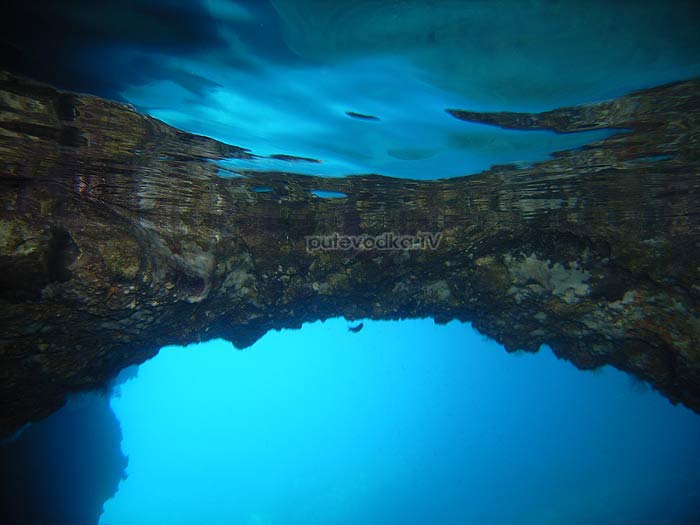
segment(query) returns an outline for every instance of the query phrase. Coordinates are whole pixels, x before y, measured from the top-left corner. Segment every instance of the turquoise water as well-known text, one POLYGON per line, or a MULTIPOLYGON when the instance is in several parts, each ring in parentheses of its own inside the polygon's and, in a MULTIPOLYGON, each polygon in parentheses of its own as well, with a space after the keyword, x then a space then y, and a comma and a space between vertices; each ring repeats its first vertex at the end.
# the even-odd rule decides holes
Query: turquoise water
MULTIPOLYGON (((198 72, 222 84, 193 100, 189 92, 171 81, 154 82, 120 92, 124 98, 146 112, 177 127, 249 149, 257 155, 267 156, 281 153, 320 160, 319 163, 299 162, 291 163, 274 159, 232 160, 226 164, 229 169, 276 170, 327 176, 373 173, 405 178, 426 179, 460 176, 487 170, 491 165, 546 160, 552 152, 578 147, 602 139, 616 132, 607 130, 562 134, 546 131, 521 132, 459 121, 444 110, 481 105, 457 93, 446 92, 421 80, 419 72, 399 55, 343 62, 332 66, 316 65, 251 73, 218 69, 198 72), (380 119, 372 121, 348 117, 347 110, 360 109, 380 119)), ((193 70, 201 64, 190 64, 193 70)))
POLYGON ((584 374, 544 349, 537 354, 510 354, 466 325, 455 322, 440 327, 429 320, 366 323, 360 333, 349 333, 347 321, 336 319, 310 324, 297 331, 271 332, 243 352, 220 340, 184 347, 169 347, 139 369, 138 376, 120 387, 121 394, 110 402, 123 428, 122 450, 129 458, 126 477, 113 500, 106 502, 100 525, 184 524, 466 524, 692 524, 700 520, 700 418, 610 367, 584 374))

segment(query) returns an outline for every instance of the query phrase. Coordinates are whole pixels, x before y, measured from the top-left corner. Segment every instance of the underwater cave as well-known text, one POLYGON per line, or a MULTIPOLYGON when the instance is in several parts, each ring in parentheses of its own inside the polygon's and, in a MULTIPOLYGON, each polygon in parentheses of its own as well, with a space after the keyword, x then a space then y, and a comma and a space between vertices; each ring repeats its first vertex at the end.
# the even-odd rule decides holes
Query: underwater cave
POLYGON ((591 2, 303 0, 108 0, 12 1, 0 21, 0 520, 9 524, 127 525, 225 523, 260 525, 465 523, 683 525, 700 523, 700 121, 700 8, 692 1, 591 2))

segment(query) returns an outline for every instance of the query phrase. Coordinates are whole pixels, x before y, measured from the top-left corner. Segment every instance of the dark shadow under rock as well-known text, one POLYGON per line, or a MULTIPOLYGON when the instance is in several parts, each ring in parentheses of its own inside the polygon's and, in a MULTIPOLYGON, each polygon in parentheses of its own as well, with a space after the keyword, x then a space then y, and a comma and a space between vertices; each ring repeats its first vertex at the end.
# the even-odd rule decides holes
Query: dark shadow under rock
POLYGON ((41 422, 30 426, 15 439, 0 444, 0 523, 17 525, 40 524, 63 525, 95 525, 99 520, 104 502, 115 495, 128 461, 121 452, 121 428, 110 407, 108 399, 97 394, 86 394, 72 400, 63 408, 41 422))

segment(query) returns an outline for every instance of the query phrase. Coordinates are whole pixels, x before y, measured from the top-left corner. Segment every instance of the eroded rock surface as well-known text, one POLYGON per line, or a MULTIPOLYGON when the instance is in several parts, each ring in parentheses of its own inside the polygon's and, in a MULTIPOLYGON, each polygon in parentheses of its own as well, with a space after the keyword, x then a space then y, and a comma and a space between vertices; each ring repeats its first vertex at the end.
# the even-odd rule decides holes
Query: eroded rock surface
POLYGON ((529 167, 501 166, 470 177, 426 182, 394 179, 373 175, 331 179, 283 173, 227 173, 217 160, 252 155, 243 149, 184 133, 115 102, 65 93, 0 72, 0 434, 8 434, 22 424, 45 416, 62 404, 68 392, 100 387, 122 368, 153 356, 161 346, 223 337, 244 348, 270 329, 298 327, 304 322, 331 317, 390 319, 431 316, 441 323, 453 319, 467 321, 511 350, 535 351, 544 343, 582 369, 610 364, 646 380, 672 400, 700 412, 700 262, 700 131, 700 81, 693 80, 643 91, 609 102, 533 115, 450 111, 459 118, 520 129, 549 128, 564 132, 609 127, 626 129, 611 137, 529 167), (308 235, 378 235, 386 232, 410 236, 419 232, 441 232, 440 246, 433 250, 307 250, 308 235), (337 192, 346 198, 319 198, 313 190, 337 192))

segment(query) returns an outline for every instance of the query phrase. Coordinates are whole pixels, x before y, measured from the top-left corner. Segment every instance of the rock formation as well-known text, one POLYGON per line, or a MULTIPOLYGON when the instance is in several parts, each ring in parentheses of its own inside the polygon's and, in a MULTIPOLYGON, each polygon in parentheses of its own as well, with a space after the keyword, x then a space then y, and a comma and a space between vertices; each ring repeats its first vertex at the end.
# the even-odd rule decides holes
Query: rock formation
POLYGON ((581 369, 610 364, 649 382, 672 401, 700 412, 700 227, 700 81, 692 80, 638 92, 612 101, 537 114, 450 112, 457 118, 517 129, 552 129, 560 132, 619 127, 614 136, 530 166, 498 166, 473 176, 424 182, 369 175, 336 179, 284 173, 231 173, 220 160, 252 156, 246 150, 176 130, 125 105, 90 96, 69 93, 0 72, 0 434, 6 435, 25 423, 43 417, 60 406, 69 392, 101 387, 122 368, 154 356, 161 346, 224 337, 242 349, 271 329, 296 328, 304 322, 331 317, 393 319, 430 316, 440 323, 459 318, 513 350, 536 351, 543 343, 581 369), (415 235, 422 232, 442 234, 435 250, 307 250, 308 236, 415 235), (345 198, 320 198, 313 190, 336 192, 345 198))

